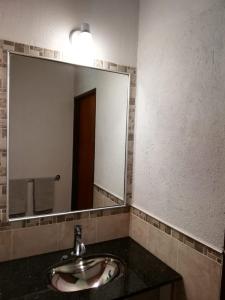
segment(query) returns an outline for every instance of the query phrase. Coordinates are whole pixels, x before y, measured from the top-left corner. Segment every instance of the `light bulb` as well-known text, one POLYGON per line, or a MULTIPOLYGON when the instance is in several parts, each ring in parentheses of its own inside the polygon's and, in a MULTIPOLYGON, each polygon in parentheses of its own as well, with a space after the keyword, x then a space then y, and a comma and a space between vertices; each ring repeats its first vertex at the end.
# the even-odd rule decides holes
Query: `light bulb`
POLYGON ((92 35, 89 30, 89 25, 85 23, 80 28, 84 30, 83 31, 75 30, 77 31, 72 31, 70 35, 70 40, 72 45, 74 58, 77 63, 87 65, 93 65, 94 53, 94 48, 92 35))

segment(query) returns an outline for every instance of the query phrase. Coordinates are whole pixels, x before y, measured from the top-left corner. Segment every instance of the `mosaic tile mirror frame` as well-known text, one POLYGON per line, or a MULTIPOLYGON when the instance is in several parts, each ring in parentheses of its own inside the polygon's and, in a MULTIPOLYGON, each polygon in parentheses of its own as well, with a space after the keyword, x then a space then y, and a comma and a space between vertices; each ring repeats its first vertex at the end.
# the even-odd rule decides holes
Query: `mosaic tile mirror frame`
MULTIPOLYGON (((20 54, 24 54, 36 57, 50 59, 63 62, 66 61, 62 52, 14 42, 4 40, 0 40, 0 229, 3 230, 9 229, 12 227, 24 227, 32 225, 40 225, 40 221, 44 224, 49 223, 61 222, 67 220, 77 219, 82 218, 83 215, 95 216, 115 214, 128 211, 129 209, 128 204, 130 203, 132 195, 132 187, 133 151, 134 127, 135 102, 136 84, 136 68, 117 64, 100 60, 94 60, 94 67, 103 70, 108 70, 118 72, 128 73, 130 76, 130 85, 129 102, 128 129, 126 175, 126 205, 122 205, 118 203, 120 206, 108 208, 96 209, 84 212, 78 212, 62 213, 57 216, 42 216, 36 217, 32 220, 26 220, 26 218, 21 221, 9 222, 8 218, 7 195, 7 129, 8 124, 7 113, 7 63, 8 63, 7 56, 10 51, 20 54)), ((105 193, 105 190, 100 192, 105 193)))

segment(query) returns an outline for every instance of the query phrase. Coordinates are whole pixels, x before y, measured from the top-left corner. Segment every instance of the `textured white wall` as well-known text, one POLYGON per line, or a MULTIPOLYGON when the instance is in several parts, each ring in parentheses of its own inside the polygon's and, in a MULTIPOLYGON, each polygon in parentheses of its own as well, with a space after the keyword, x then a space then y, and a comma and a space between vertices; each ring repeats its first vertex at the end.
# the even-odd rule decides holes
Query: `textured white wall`
POLYGON ((116 63, 136 66, 137 41, 138 23, 138 0, 78 0, 0 0, 0 38, 34 45, 47 48, 63 50, 69 46, 68 36, 70 31, 84 22, 88 22, 91 26, 91 29, 96 47, 96 58, 112 61, 116 63))
POLYGON ((222 249, 225 224, 225 56, 225 5, 223 0, 173 0, 169 1, 159 0, 140 0, 140 19, 138 57, 137 105, 135 143, 134 188, 134 197, 133 204, 142 209, 198 239, 216 248, 222 249))

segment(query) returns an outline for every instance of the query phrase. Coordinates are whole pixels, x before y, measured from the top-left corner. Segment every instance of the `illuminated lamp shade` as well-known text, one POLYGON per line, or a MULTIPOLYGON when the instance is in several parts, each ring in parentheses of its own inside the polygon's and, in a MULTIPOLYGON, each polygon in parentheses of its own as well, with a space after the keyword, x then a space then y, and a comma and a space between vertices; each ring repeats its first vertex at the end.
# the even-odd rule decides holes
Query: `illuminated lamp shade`
POLYGON ((76 62, 76 63, 80 64, 89 65, 93 65, 94 55, 94 51, 93 40, 92 35, 90 31, 90 27, 88 23, 83 23, 80 28, 80 30, 74 29, 76 30, 71 31, 70 36, 70 40, 73 50, 73 55, 76 62))

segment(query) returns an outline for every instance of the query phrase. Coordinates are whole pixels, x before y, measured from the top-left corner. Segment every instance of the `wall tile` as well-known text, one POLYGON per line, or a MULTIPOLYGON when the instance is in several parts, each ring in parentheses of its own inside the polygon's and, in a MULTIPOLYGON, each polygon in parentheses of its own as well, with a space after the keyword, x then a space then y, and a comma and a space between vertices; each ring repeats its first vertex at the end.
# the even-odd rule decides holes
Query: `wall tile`
POLYGON ((141 245, 146 248, 147 248, 148 244, 148 236, 149 224, 143 220, 136 216, 132 214, 130 214, 130 223, 129 234, 131 238, 132 238, 141 245))
POLYGON ((67 222, 63 222, 58 224, 58 246, 59 250, 68 249, 73 247, 74 243, 74 225, 75 227, 74 221, 69 221, 67 222))
POLYGON ((186 293, 187 300, 219 300, 220 285, 221 277, 221 265, 205 256, 199 253, 193 249, 179 242, 177 271, 183 276, 184 285, 186 293))
POLYGON ((53 224, 52 225, 34 226, 29 228, 17 229, 12 231, 13 239, 13 252, 12 254, 14 259, 17 258, 25 257, 58 250, 58 224, 53 224))
POLYGON ((96 202, 99 206, 97 207, 103 207, 119 205, 124 205, 124 200, 122 200, 109 192, 100 187, 96 185, 94 185, 94 206, 96 209, 96 202))
POLYGON ((95 188, 94 190, 94 194, 93 192, 94 196, 93 198, 94 206, 95 208, 100 207, 102 207, 103 203, 102 197, 103 197, 95 188))
POLYGON ((94 203, 94 208, 105 207, 110 206, 114 206, 119 205, 114 201, 98 190, 99 189, 94 188, 94 198, 93 196, 94 200, 93 199, 94 203))
POLYGON ((105 216, 97 218, 97 240, 98 242, 113 239, 129 236, 129 215, 130 214, 126 213, 125 214, 121 214, 108 216, 105 216))
POLYGON ((163 261, 183 276, 183 282, 175 285, 174 294, 174 300, 219 300, 222 265, 220 260, 221 254, 209 249, 208 247, 190 238, 158 221, 150 216, 135 208, 131 208, 130 225, 129 235, 153 254, 163 261), (210 252, 212 256, 208 256, 206 249, 210 252))
POLYGON ((178 245, 179 241, 173 238, 167 234, 161 231, 153 226, 149 225, 148 235, 147 242, 148 240, 147 248, 150 252, 159 258, 173 269, 177 270, 178 245))

